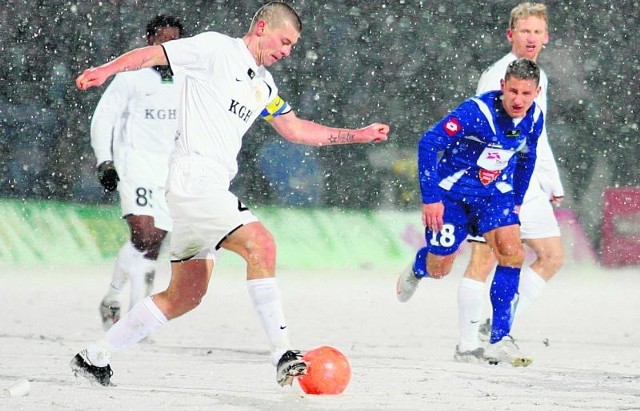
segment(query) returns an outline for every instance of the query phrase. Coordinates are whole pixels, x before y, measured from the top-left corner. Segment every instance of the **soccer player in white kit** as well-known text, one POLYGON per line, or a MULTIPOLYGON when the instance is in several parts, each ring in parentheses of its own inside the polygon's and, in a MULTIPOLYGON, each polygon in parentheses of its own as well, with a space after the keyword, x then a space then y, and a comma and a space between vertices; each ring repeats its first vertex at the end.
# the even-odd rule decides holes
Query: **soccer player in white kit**
POLYGON ((244 135, 256 118, 263 117, 283 138, 296 143, 319 146, 336 144, 380 142, 386 140, 389 126, 377 122, 361 129, 332 128, 298 118, 290 107, 278 94, 278 88, 266 68, 289 55, 300 36, 302 24, 296 11, 284 2, 276 1, 262 6, 255 15, 248 31, 243 38, 232 38, 216 32, 207 32, 191 37, 133 50, 99 67, 86 70, 76 79, 76 87, 83 90, 103 84, 107 78, 118 72, 169 64, 172 70, 185 72, 186 78, 181 100, 178 139, 171 158, 167 189, 167 200, 174 224, 171 239, 172 275, 167 290, 146 298, 135 306, 106 332, 105 338, 81 351, 70 361, 73 372, 103 385, 109 385, 112 372, 109 363, 111 354, 134 344, 173 319, 195 308, 206 293, 217 252, 222 248, 238 253, 246 262, 249 295, 268 339, 277 382, 281 385, 291 384, 293 378, 307 372, 300 351, 292 350, 275 275, 275 243, 270 233, 228 188, 237 171, 237 157, 244 135))
MULTIPOLYGON (((168 160, 174 146, 178 123, 177 112, 184 79, 184 73, 172 73, 168 66, 156 66, 136 71, 117 74, 103 94, 93 114, 91 125, 91 143, 97 160, 99 181, 107 192, 118 189, 122 214, 129 228, 130 238, 119 251, 115 262, 110 287, 99 306, 103 327, 107 331, 120 317, 122 293, 128 277, 130 281, 130 308, 151 292, 159 253, 163 240, 173 227, 165 197, 165 186, 168 173, 168 160)), ((146 28, 147 45, 158 45, 181 37, 184 31, 182 23, 173 16, 159 14, 149 21, 146 28)))
MULTIPOLYGON (((537 258, 530 266, 524 265, 521 272, 519 287, 519 298, 516 308, 516 314, 529 305, 542 291, 549 279, 554 276, 563 264, 564 256, 558 223, 554 213, 552 203, 558 203, 563 199, 564 193, 557 166, 549 142, 545 126, 538 142, 536 166, 519 213, 521 224, 521 237, 524 243, 534 251, 537 258)), ((458 295, 460 338, 453 357, 460 362, 484 362, 479 332, 483 301, 485 294, 485 282, 495 264, 495 258, 487 245, 480 239, 473 238, 470 243, 472 251, 471 259, 459 287, 458 295)), ((542 49, 549 39, 547 10, 545 4, 524 2, 516 6, 511 12, 507 38, 512 45, 511 51, 487 69, 480 78, 477 89, 478 94, 486 91, 499 89, 508 64, 518 58, 527 58, 535 61, 542 49)), ((541 91, 535 101, 542 109, 546 118, 548 78, 541 69, 540 87, 541 91)))

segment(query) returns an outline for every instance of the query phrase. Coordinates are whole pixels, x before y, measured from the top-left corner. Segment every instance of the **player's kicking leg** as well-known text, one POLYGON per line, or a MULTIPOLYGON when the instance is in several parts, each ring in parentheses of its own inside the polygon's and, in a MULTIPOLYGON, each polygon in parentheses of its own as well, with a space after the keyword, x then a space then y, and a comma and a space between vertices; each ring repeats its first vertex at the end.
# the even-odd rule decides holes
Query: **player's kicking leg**
POLYGON ((294 378, 306 373, 307 365, 303 360, 300 351, 292 350, 288 334, 288 328, 286 323, 279 289, 275 276, 275 244, 272 236, 266 228, 258 221, 252 221, 242 226, 227 237, 222 244, 223 248, 235 252, 244 258, 247 263, 247 283, 250 299, 269 342, 273 364, 276 366, 276 380, 280 386, 291 385, 294 378), (250 250, 247 244, 253 244, 250 250))

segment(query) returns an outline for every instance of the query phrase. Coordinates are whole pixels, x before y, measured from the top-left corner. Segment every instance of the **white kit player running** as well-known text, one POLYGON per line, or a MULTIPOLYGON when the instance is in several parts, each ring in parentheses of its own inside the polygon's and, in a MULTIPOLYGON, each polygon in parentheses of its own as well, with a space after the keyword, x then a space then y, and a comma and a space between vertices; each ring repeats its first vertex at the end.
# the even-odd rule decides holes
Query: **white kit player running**
MULTIPOLYGON (((536 166, 519 213, 521 225, 521 238, 535 253, 537 258, 530 266, 524 265, 521 272, 516 310, 516 315, 529 305, 542 291, 548 280, 556 274, 562 265, 564 256, 558 223, 551 203, 559 203, 564 195, 557 165, 550 146, 545 126, 538 141, 536 166)), ((509 353, 488 353, 482 348, 479 334, 485 290, 485 282, 495 264, 495 257, 482 238, 472 238, 471 243, 472 255, 458 291, 460 339, 454 354, 456 360, 462 362, 481 362, 488 356, 499 357, 500 361, 509 362, 509 353)), ((509 63, 519 58, 526 58, 536 61, 538 55, 549 39, 547 10, 545 5, 525 2, 516 6, 511 12, 507 38, 512 44, 512 51, 492 65, 482 75, 477 86, 477 94, 491 90, 497 90, 509 63)), ((548 78, 541 69, 540 85, 541 91, 535 101, 543 111, 546 119, 548 78)), ((491 329, 485 325, 484 333, 491 329)))
POLYGON ((275 243, 270 233, 235 195, 229 191, 230 183, 237 171, 237 157, 244 135, 258 117, 267 120, 281 136, 292 142, 317 146, 354 143, 376 143, 386 140, 389 126, 377 122, 361 129, 332 128, 298 118, 290 107, 278 94, 278 88, 266 68, 289 55, 300 36, 302 24, 296 11, 284 2, 271 2, 261 7, 255 15, 244 38, 232 38, 216 32, 210 32, 153 46, 133 50, 99 67, 86 70, 75 80, 80 90, 102 85, 106 79, 117 72, 169 64, 172 70, 184 72, 186 76, 179 113, 179 132, 175 150, 171 158, 167 188, 167 202, 174 222, 171 242, 172 274, 167 290, 146 298, 136 305, 107 331, 103 339, 85 348, 71 360, 73 372, 103 385, 110 385, 112 371, 109 363, 112 354, 136 343, 161 327, 169 320, 184 314, 198 306, 207 291, 216 256, 221 248, 237 252, 247 263, 246 275, 249 295, 269 342, 272 361, 276 368, 276 379, 279 385, 291 384, 294 378, 306 372, 306 365, 299 350, 292 350, 275 275, 275 243))
MULTIPOLYGON (((110 287, 99 306, 103 328, 107 330, 120 319, 122 294, 128 278, 130 282, 129 309, 151 293, 158 256, 163 240, 173 227, 165 198, 165 186, 168 173, 168 160, 173 149, 178 125, 177 112, 184 79, 184 73, 172 73, 168 66, 157 66, 132 72, 126 72, 116 75, 103 94, 95 110, 91 125, 91 143, 97 160, 99 180, 106 191, 118 190, 122 214, 129 228, 130 238, 119 251, 115 262, 110 287)), ((181 37, 184 31, 182 23, 176 17, 160 14, 150 20, 146 28, 147 45, 157 45, 181 37)))

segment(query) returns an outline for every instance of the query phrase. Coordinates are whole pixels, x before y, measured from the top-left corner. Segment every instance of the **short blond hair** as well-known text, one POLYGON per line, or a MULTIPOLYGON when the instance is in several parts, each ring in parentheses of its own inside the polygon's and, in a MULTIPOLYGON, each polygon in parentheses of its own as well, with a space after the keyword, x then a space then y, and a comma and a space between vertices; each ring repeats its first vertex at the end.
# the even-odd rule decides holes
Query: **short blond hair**
POLYGON ((299 34, 302 30, 302 23, 298 14, 292 6, 282 1, 273 1, 261 7, 255 14, 252 20, 251 29, 253 29, 257 23, 261 20, 265 21, 274 27, 278 27, 287 22, 291 23, 299 34))
POLYGON ((513 8, 511 12, 509 25, 510 29, 514 29, 517 20, 526 18, 532 16, 540 18, 544 20, 548 26, 548 18, 547 9, 546 4, 538 3, 525 2, 520 4, 513 8))

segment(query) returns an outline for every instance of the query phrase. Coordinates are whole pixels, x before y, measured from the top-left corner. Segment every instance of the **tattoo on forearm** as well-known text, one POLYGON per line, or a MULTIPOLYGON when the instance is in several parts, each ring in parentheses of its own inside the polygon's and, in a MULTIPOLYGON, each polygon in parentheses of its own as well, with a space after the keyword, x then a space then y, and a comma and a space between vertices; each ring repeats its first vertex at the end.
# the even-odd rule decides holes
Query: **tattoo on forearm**
POLYGON ((123 72, 134 71, 140 70, 142 68, 142 64, 141 64, 137 66, 127 66, 125 65, 122 70, 123 72))
POLYGON ((354 142, 355 138, 355 135, 347 131, 339 131, 337 135, 331 134, 329 137, 329 143, 335 144, 338 143, 350 143, 354 142))

